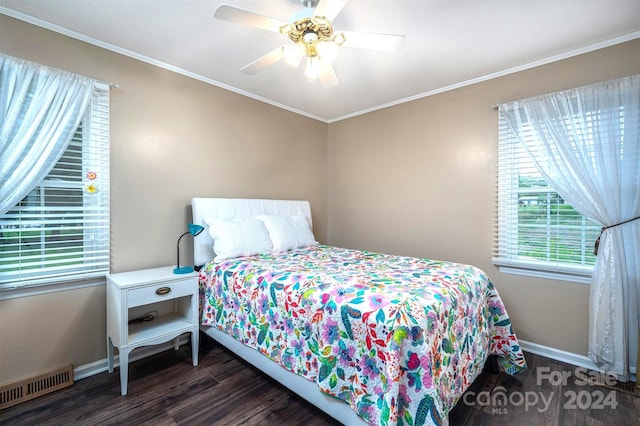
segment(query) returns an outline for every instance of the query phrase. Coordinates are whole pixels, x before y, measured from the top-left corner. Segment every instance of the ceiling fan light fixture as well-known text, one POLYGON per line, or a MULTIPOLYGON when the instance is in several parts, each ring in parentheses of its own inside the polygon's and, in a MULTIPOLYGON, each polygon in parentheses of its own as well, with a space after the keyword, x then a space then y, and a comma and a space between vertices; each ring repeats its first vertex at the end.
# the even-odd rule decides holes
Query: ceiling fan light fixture
POLYGON ((318 43, 320 39, 317 33, 316 33, 312 31, 306 31, 302 36, 302 42, 308 45, 314 44, 318 43))
POLYGON ((316 56, 307 56, 307 62, 305 70, 305 75, 311 82, 318 78, 322 70, 322 66, 318 57, 316 56))
POLYGON ((338 52, 338 48, 339 50, 338 44, 331 40, 323 40, 318 42, 316 46, 317 53, 321 61, 330 64, 336 59, 338 52))
POLYGON ((305 56, 305 52, 302 50, 300 45, 296 44, 288 44, 283 47, 283 52, 285 60, 287 64, 293 67, 298 67, 302 58, 305 56))
POLYGON ((303 57, 307 57, 305 74, 308 79, 314 80, 321 74, 323 65, 329 65, 337 58, 338 48, 345 41, 344 33, 334 34, 330 20, 323 16, 316 16, 311 14, 311 16, 294 15, 291 22, 280 27, 280 32, 288 36, 293 44, 283 46, 283 52, 286 62, 293 67, 297 67, 303 57))

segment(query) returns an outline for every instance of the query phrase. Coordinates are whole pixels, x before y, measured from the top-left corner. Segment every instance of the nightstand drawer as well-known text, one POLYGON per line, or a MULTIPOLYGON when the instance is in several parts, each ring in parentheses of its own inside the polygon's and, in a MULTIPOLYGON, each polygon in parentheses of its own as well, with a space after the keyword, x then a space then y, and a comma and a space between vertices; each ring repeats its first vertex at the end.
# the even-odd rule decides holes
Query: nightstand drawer
POLYGON ((182 280, 172 281, 128 290, 127 303, 128 307, 134 307, 162 301, 174 299, 185 296, 189 296, 194 294, 194 283, 193 278, 182 280))

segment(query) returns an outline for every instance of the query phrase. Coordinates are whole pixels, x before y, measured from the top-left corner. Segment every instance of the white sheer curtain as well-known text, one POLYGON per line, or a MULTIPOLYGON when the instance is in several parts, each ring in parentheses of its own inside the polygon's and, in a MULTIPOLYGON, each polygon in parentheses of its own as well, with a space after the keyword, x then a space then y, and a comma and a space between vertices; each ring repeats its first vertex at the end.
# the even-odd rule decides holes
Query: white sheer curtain
POLYGON ((93 88, 93 80, 63 71, 49 68, 23 60, 0 54, 0 216, 6 212, 26 196, 50 171, 64 152, 77 128, 90 99, 93 88))
POLYGON ((519 137, 539 170, 560 195, 582 215, 606 227, 601 235, 598 255, 593 275, 590 295, 589 356, 604 371, 616 374, 621 381, 627 381, 631 371, 637 364, 640 291, 640 184, 640 74, 575 89, 541 96, 501 105, 501 112, 506 114, 512 128, 519 137))

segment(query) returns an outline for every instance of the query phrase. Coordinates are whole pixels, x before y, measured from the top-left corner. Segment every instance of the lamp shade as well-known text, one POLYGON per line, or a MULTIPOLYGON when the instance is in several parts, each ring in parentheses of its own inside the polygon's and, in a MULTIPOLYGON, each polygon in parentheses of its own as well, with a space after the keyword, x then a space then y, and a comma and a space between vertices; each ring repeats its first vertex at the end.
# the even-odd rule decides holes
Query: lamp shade
POLYGON ((188 226, 188 231, 191 235, 196 236, 200 234, 204 229, 204 227, 196 224, 189 223, 188 226))
POLYGON ((204 229, 204 227, 200 225, 189 223, 188 226, 188 231, 182 234, 179 238, 177 242, 177 258, 176 267, 173 271, 174 274, 184 274, 189 273, 194 271, 193 266, 186 266, 180 267, 180 257, 179 253, 180 241, 184 236, 190 234, 195 237, 201 233, 204 229))

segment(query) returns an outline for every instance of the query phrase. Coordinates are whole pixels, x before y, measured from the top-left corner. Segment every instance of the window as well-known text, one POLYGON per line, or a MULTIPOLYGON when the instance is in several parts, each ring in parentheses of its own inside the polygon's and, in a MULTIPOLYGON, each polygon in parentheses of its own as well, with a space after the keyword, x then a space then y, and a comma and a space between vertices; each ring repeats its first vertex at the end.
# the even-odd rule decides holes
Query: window
POLYGON ((588 282, 592 272, 596 257, 593 253, 594 242, 600 233, 600 226, 586 219, 562 199, 554 189, 550 187, 543 176, 539 173, 518 139, 510 128, 504 115, 499 113, 498 171, 498 219, 496 237, 494 243, 494 263, 500 266, 503 272, 511 272, 578 281, 588 282))
POLYGON ((109 88, 100 83, 96 83, 89 106, 67 149, 47 177, 13 208, 0 217, 0 289, 8 289, 29 285, 51 284, 106 275, 109 268, 109 88))

